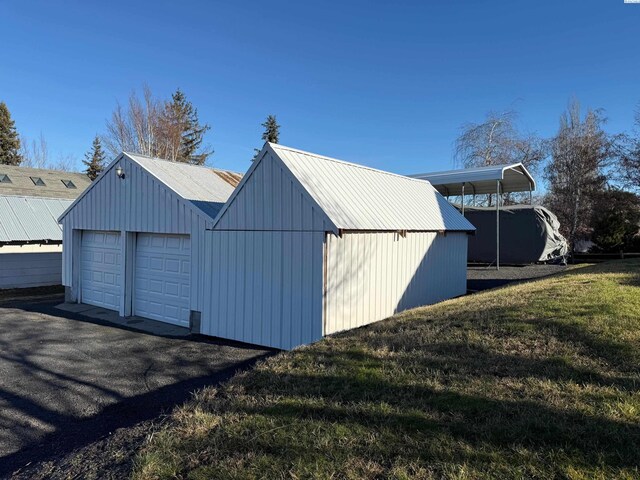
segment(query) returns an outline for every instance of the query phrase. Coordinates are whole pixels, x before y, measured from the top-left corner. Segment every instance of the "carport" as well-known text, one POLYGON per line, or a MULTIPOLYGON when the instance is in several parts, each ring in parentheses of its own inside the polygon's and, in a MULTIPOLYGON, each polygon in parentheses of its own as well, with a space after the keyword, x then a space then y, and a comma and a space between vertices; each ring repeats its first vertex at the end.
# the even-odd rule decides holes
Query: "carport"
POLYGON ((427 180, 447 199, 451 196, 461 196, 461 209, 463 216, 465 212, 465 201, 470 194, 474 207, 476 202, 476 195, 495 195, 496 223, 496 268, 500 269, 500 208, 503 201, 502 194, 507 193, 529 192, 529 203, 532 204, 532 193, 536 188, 535 179, 521 162, 512 164, 498 165, 410 175, 412 177, 427 180))

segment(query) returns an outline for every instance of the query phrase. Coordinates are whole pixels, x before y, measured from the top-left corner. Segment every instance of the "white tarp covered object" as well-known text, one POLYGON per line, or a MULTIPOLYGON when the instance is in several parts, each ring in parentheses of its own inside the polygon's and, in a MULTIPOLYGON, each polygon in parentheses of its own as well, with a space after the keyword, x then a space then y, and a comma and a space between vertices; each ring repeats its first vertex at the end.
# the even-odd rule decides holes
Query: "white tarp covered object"
MULTIPOLYGON (((500 262, 508 264, 526 264, 538 262, 548 262, 563 261, 568 253, 568 245, 566 240, 559 232, 560 225, 556 216, 547 209, 541 206, 518 205, 501 207, 500 214, 500 262)), ((465 216, 476 228, 476 235, 469 238, 468 247, 468 262, 493 263, 496 259, 496 213, 495 208, 479 208, 466 206, 465 211, 465 216)))

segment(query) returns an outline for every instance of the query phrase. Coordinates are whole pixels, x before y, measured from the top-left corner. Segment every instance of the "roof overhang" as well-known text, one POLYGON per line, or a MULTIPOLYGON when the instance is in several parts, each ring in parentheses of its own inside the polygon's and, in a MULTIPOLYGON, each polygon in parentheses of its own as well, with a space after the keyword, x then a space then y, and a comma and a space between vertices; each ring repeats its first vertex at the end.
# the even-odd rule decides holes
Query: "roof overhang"
POLYGON ((13 246, 34 245, 62 245, 62 240, 43 239, 37 240, 30 239, 28 240, 20 240, 4 241, 0 241, 0 248, 4 246, 13 246))
POLYGON ((534 178, 522 163, 501 165, 464 169, 409 175, 410 177, 428 180, 438 192, 446 196, 462 195, 464 189, 465 195, 496 193, 498 181, 500 185, 500 192, 504 193, 536 191, 536 184, 534 178))

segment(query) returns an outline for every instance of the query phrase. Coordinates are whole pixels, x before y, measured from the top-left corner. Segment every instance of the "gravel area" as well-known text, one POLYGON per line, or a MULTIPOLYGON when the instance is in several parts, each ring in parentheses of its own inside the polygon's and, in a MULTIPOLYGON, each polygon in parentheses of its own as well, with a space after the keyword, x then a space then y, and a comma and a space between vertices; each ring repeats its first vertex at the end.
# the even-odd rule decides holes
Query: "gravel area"
POLYGON ((543 265, 509 266, 503 266, 498 270, 493 266, 469 266, 467 272, 467 287, 470 292, 479 291, 506 285, 513 282, 530 280, 556 274, 565 271, 567 267, 562 265, 543 265))

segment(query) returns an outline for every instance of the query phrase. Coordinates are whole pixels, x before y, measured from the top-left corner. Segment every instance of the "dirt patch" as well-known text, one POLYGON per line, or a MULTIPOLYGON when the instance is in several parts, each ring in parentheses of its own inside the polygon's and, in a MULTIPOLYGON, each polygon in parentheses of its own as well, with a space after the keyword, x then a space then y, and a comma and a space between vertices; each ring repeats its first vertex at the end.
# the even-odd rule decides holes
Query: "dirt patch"
POLYGON ((23 301, 34 299, 50 299, 48 298, 59 296, 64 294, 64 287, 61 285, 55 285, 53 286, 49 286, 25 288, 0 290, 0 303, 4 303, 18 300, 23 301))
POLYGON ((160 417, 156 420, 143 422, 132 427, 118 429, 108 436, 86 446, 67 453, 55 452, 48 461, 27 465, 18 471, 14 472, 10 478, 14 480, 35 480, 102 479, 115 480, 129 477, 132 470, 135 454, 143 445, 149 437, 162 422, 165 417, 160 417))

